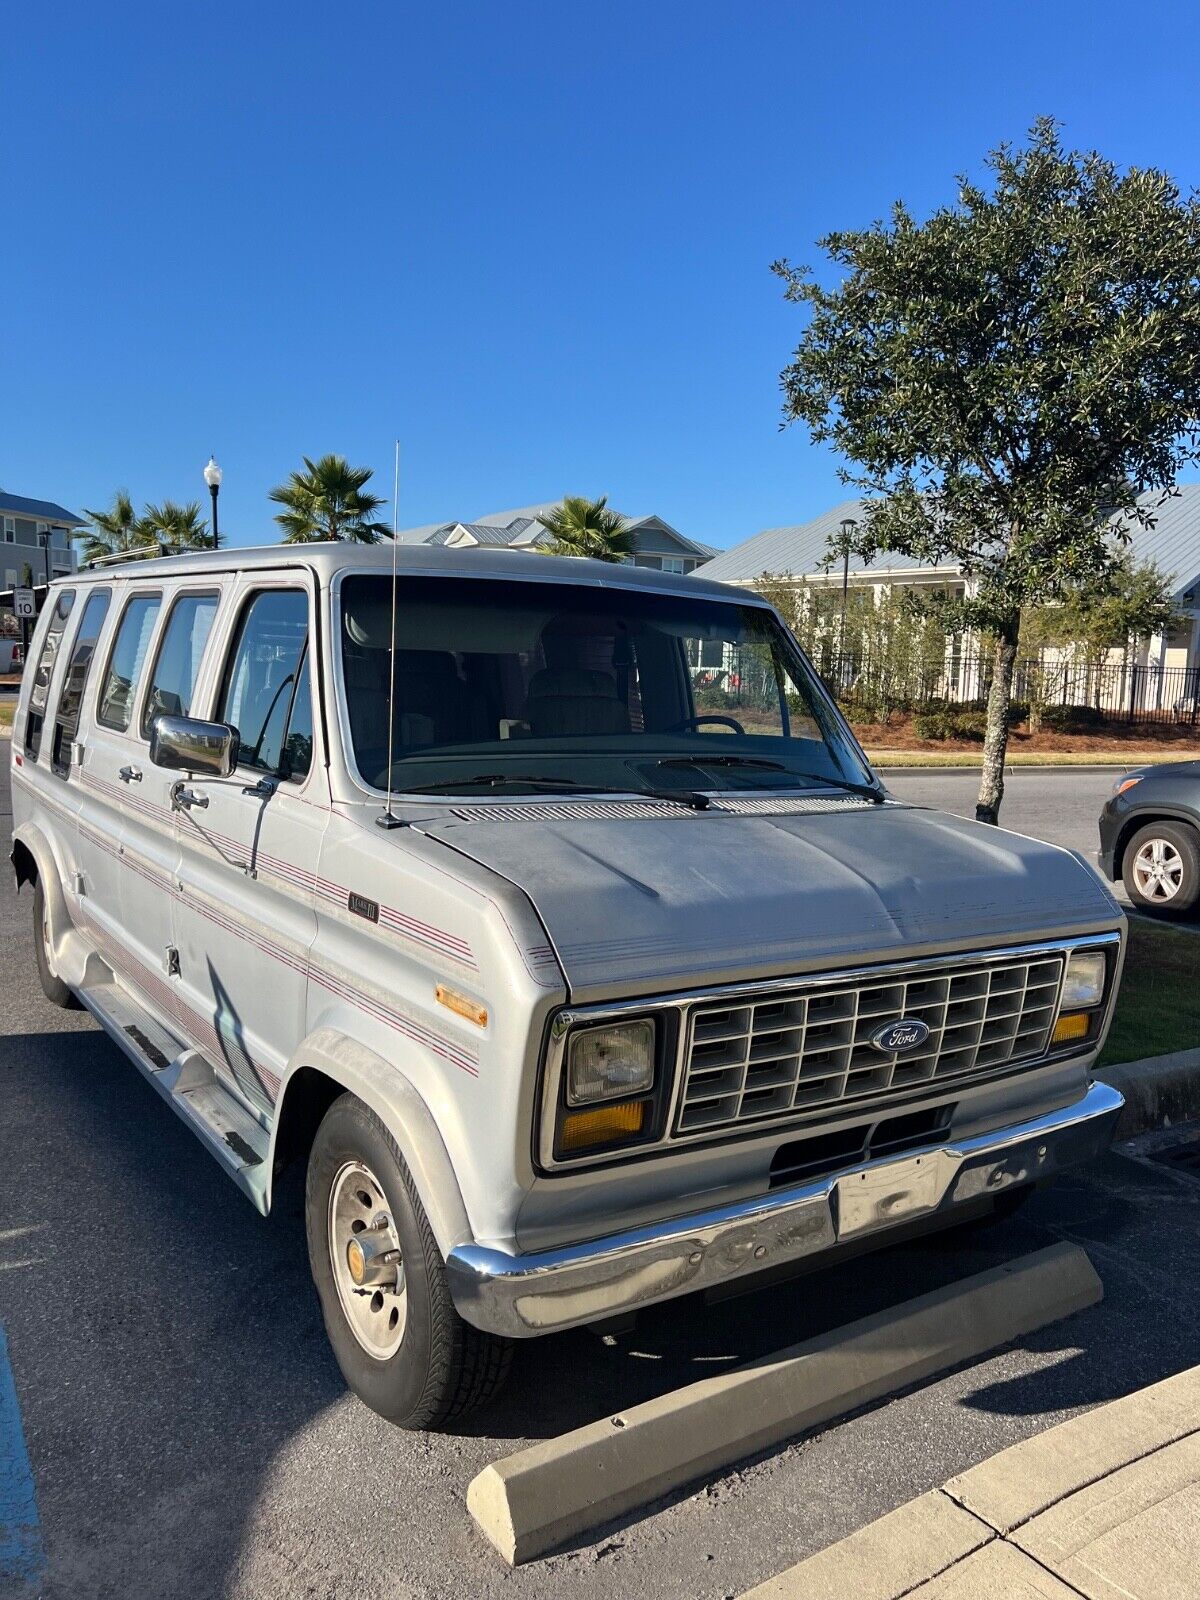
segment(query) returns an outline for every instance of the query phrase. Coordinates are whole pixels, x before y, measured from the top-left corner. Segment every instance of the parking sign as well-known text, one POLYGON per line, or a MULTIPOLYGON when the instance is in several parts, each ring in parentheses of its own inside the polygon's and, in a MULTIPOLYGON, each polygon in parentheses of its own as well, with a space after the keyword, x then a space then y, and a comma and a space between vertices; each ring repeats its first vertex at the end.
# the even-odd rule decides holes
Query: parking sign
POLYGON ((13 604, 15 616, 20 619, 33 619, 36 614, 36 608, 34 592, 31 588, 16 588, 14 592, 13 604))

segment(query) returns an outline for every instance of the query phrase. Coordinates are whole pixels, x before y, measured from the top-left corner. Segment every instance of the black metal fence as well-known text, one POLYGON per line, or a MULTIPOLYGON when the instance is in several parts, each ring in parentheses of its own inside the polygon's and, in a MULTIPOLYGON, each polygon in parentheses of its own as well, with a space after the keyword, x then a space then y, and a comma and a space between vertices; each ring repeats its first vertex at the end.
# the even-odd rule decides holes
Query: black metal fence
MULTIPOLYGON (((1020 720, 1032 718, 1067 731, 1110 724, 1200 724, 1200 666, 1162 666, 1110 661, 1102 662, 1028 660, 1017 663, 1012 694, 1020 720)), ((882 721, 890 712, 920 712, 938 708, 985 708, 992 678, 991 657, 947 654, 944 664, 934 669, 900 675, 868 662, 846 662, 841 671, 835 663, 827 679, 851 717, 882 721)))

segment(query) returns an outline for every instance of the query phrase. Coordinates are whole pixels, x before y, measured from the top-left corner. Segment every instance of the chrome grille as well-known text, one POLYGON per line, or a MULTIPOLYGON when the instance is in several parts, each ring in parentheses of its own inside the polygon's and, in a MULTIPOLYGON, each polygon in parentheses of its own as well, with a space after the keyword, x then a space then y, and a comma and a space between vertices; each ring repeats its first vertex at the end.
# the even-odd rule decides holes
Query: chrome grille
POLYGON ((690 1015, 683 1080, 674 1132, 680 1135, 847 1103, 931 1082, 951 1081, 1037 1058, 1047 1050, 1064 963, 1061 952, 921 969, 857 983, 843 981, 695 1005, 690 1015), (930 1030, 928 1040, 911 1051, 883 1054, 868 1040, 885 1023, 903 1018, 919 1018, 930 1030))

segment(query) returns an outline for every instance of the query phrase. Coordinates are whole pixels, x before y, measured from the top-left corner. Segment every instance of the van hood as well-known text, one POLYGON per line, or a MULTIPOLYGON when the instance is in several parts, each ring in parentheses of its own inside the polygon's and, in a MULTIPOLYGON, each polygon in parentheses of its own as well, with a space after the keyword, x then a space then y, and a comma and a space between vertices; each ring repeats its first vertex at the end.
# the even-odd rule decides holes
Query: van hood
POLYGON ((519 887, 532 902, 557 953, 574 1000, 651 992, 1092 932, 1121 923, 1122 911, 1094 871, 1068 850, 942 813, 892 802, 791 814, 744 815, 716 812, 604 816, 593 802, 571 817, 569 805, 505 807, 472 806, 470 816, 432 815, 413 825, 519 887))

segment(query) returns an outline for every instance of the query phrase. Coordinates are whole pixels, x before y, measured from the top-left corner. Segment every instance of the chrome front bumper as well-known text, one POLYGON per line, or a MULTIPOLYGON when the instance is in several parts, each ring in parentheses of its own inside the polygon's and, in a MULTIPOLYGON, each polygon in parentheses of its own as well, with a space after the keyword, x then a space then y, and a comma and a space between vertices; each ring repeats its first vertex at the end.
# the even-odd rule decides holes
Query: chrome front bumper
POLYGON ((450 1288, 459 1313, 478 1328, 512 1337, 529 1337, 615 1316, 645 1305, 719 1285, 775 1267, 1053 1175, 1064 1167, 1098 1157, 1108 1145, 1124 1102, 1117 1090, 1096 1082, 1076 1104, 990 1133, 843 1170, 836 1174, 715 1209, 631 1231, 536 1254, 514 1255, 472 1243, 454 1248, 446 1261, 450 1288))

